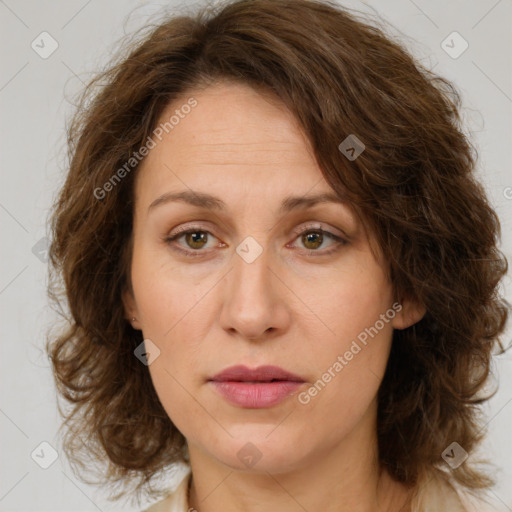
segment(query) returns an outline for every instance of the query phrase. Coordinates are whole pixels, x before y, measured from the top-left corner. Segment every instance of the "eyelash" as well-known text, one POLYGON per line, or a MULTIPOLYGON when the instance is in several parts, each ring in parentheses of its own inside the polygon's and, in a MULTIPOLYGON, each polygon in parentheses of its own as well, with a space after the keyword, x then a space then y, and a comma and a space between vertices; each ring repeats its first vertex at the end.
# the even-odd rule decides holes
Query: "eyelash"
MULTIPOLYGON (((315 257, 331 255, 337 251, 343 246, 347 244, 347 240, 328 231, 316 226, 306 226, 306 228, 294 232, 295 239, 307 233, 319 233, 327 236, 336 242, 332 249, 321 251, 309 249, 303 249, 307 254, 315 257)), ((178 232, 170 236, 164 238, 164 242, 168 244, 172 249, 188 257, 202 257, 208 252, 200 249, 196 250, 191 250, 183 249, 171 243, 189 233, 206 233, 213 236, 210 232, 198 226, 180 229, 178 232)))

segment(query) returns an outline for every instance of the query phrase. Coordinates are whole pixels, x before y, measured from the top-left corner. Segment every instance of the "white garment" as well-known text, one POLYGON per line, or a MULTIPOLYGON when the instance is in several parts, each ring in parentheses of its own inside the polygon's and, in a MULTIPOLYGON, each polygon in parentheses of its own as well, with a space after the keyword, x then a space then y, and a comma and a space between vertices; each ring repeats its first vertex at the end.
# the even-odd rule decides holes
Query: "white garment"
POLYGON ((165 498, 157 502, 142 512, 191 512, 195 511, 189 507, 187 495, 191 474, 189 470, 174 492, 173 492, 165 498))
MULTIPOLYGON (((492 511, 486 504, 479 502, 477 508, 470 502, 468 498, 461 497, 457 492, 440 478, 433 477, 427 484, 422 485, 413 499, 412 508, 412 512, 481 512, 492 511)), ((193 512, 196 510, 189 506, 187 496, 191 473, 189 470, 174 492, 173 492, 165 498, 157 502, 142 512, 193 512)))

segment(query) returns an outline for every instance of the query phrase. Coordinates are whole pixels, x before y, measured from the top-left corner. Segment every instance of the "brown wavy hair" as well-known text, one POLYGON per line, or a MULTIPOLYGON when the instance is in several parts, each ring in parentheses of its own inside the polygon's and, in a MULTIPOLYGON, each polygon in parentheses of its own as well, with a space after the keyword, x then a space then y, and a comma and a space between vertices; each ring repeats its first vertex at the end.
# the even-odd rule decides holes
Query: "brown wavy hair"
MULTIPOLYGON (((505 350, 500 340, 510 308, 497 291, 508 264, 499 249, 500 223, 475 175, 477 151, 465 135, 460 116, 461 98, 456 86, 418 63, 394 36, 334 2, 315 0, 240 0, 186 14, 170 15, 155 25, 147 24, 106 69, 96 75, 83 92, 67 136, 69 164, 66 179, 51 212, 50 282, 49 296, 55 304, 67 303, 66 324, 48 336, 47 347, 59 394, 66 399, 67 411, 59 405, 66 429, 63 449, 82 479, 102 462, 98 482, 124 488, 135 482, 134 492, 160 496, 166 491, 153 488, 153 478, 180 462, 186 462, 185 439, 170 420, 158 399, 147 368, 132 353, 143 340, 141 331, 133 329, 123 313, 122 293, 129 288, 135 168, 99 200, 96 193, 151 135, 165 107, 177 97, 225 79, 268 92, 288 107, 308 136, 325 179, 335 191, 346 196, 379 245, 397 298, 414 300, 426 307, 424 319, 410 328, 394 332, 390 357, 378 397, 378 441, 380 462, 396 480, 412 486, 432 470, 444 468, 441 453, 454 440, 470 453, 484 436, 480 410, 493 349, 505 350), (337 146, 352 133, 366 145, 360 157, 350 162, 337 146)), ((476 467, 471 458, 455 470, 442 473, 470 490, 485 488, 494 482, 489 473, 476 467)))

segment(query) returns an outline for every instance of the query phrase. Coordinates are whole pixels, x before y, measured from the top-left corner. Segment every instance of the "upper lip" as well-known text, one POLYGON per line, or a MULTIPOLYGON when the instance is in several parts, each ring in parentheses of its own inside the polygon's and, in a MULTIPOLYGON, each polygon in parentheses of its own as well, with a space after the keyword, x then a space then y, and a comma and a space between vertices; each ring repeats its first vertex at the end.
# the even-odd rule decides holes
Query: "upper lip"
POLYGON ((223 381, 237 381, 244 382, 248 381, 267 382, 274 380, 290 381, 299 382, 304 382, 304 379, 285 370, 277 366, 267 365, 261 366, 251 369, 242 365, 238 365, 229 367, 217 374, 209 380, 222 382, 223 381))

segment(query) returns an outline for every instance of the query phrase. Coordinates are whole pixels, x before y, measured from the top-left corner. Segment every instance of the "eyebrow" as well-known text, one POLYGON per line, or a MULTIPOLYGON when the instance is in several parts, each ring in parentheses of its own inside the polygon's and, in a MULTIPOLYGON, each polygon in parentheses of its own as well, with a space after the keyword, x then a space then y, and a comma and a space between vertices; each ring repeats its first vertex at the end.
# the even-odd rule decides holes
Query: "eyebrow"
MULTIPOLYGON (((226 203, 219 198, 207 193, 190 191, 182 191, 180 192, 171 192, 165 193, 154 200, 150 205, 148 209, 148 213, 159 206, 173 202, 183 202, 197 207, 221 211, 226 211, 226 203)), ((335 194, 329 192, 314 195, 294 196, 288 196, 282 202, 279 211, 280 215, 298 209, 308 209, 318 204, 329 203, 345 204, 347 200, 335 194)))

